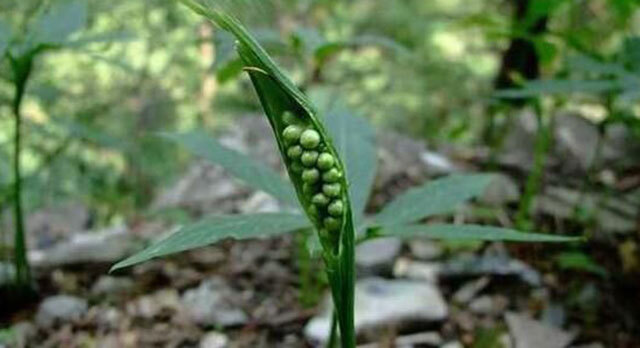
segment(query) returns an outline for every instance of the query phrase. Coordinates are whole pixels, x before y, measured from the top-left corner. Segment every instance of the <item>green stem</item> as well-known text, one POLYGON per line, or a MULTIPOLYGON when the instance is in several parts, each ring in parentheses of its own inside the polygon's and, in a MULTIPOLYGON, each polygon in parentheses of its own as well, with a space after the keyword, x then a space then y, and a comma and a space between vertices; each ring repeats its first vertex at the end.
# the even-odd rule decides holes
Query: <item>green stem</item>
POLYGON ((338 329, 337 331, 338 325, 337 314, 335 310, 335 308, 332 312, 331 323, 329 339, 327 343, 326 348, 335 348, 337 345, 338 333, 338 329))
POLYGON ((534 164, 531 173, 527 179, 524 192, 516 217, 516 226, 520 229, 527 230, 531 230, 531 220, 529 214, 534 197, 538 193, 543 175, 545 166, 547 153, 550 146, 551 136, 551 127, 550 122, 546 122, 543 113, 542 107, 537 100, 535 107, 538 129, 534 155, 534 164))
POLYGON ((24 220, 22 206, 22 181, 20 161, 21 157, 21 147, 22 143, 21 136, 21 106, 28 79, 32 69, 32 56, 28 54, 24 56, 16 58, 10 57, 14 76, 15 92, 12 108, 14 115, 14 125, 15 129, 14 138, 14 155, 13 159, 14 183, 14 199, 15 239, 14 243, 15 251, 15 260, 16 275, 15 284, 18 289, 26 289, 31 287, 31 272, 27 258, 27 251, 24 227, 24 220))

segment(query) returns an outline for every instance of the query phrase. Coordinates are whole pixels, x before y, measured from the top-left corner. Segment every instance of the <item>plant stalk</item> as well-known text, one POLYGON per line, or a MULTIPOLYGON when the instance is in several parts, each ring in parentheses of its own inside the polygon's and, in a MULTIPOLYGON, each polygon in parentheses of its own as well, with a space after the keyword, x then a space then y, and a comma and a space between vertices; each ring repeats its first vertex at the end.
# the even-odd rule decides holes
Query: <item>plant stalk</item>
POLYGON ((15 285, 17 289, 29 289, 31 286, 31 272, 27 257, 27 250, 24 226, 24 221, 22 201, 22 181, 20 161, 21 157, 22 139, 21 123, 22 123, 21 107, 27 82, 31 72, 33 60, 31 55, 27 54, 28 55, 16 58, 10 57, 14 76, 15 94, 12 105, 12 109, 14 116, 14 152, 13 163, 14 185, 13 194, 15 227, 14 244, 15 252, 14 259, 16 272, 15 285))

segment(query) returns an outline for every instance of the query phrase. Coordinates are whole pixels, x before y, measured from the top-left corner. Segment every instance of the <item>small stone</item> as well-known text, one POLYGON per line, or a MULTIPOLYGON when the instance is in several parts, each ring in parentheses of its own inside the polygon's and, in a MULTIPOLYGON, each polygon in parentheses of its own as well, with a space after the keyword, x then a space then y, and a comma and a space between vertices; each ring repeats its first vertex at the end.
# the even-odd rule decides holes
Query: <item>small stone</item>
POLYGON ((406 278, 426 281, 435 284, 437 283, 440 270, 439 264, 431 262, 422 262, 416 261, 406 258, 401 258, 396 261, 393 270, 393 275, 399 278, 403 277, 406 278))
POLYGON ((334 200, 334 201, 330 203, 327 210, 329 214, 335 217, 340 217, 342 216, 344 212, 344 208, 343 204, 341 200, 334 200))
POLYGON ((106 296, 113 295, 119 295, 124 294, 132 290, 134 286, 133 280, 125 277, 101 276, 96 282, 91 289, 91 293, 95 296, 106 295, 106 296))
POLYGON ((304 151, 301 157, 301 161, 303 165, 309 167, 313 167, 318 159, 318 152, 314 151, 304 151))
POLYGON ((292 144, 297 143, 300 138, 302 132, 302 128, 296 125, 290 125, 285 128, 283 132, 283 137, 284 139, 287 144, 292 144))
POLYGON ((500 174, 499 175, 495 175, 487 187, 484 193, 479 199, 484 203, 494 205, 498 205, 520 201, 520 191, 517 184, 510 177, 500 174))
POLYGON ((469 302, 479 293, 485 288, 487 287, 490 281, 490 278, 485 276, 468 282, 464 284, 455 292, 453 296, 453 300, 457 303, 461 304, 465 304, 469 302))
POLYGON ((224 348, 228 347, 229 342, 229 338, 224 334, 216 331, 212 331, 204 335, 199 344, 199 348, 224 348))
POLYGON ((438 258, 443 254, 443 251, 439 244, 438 244, 432 240, 420 239, 416 239, 409 241, 408 245, 412 255, 419 259, 426 260, 430 260, 438 258))
POLYGON ((554 327, 548 326, 523 314, 514 313, 510 312, 505 315, 506 322, 515 344, 515 348, 541 347, 556 348, 564 348, 568 346, 575 337, 575 333, 570 333, 554 327))
POLYGON ((247 315, 240 309, 232 305, 229 301, 233 293, 223 279, 215 277, 208 280, 204 281, 196 288, 185 291, 181 301, 191 318, 197 323, 203 326, 229 326, 240 325, 244 323, 248 320, 247 315))
POLYGON ((319 155, 317 163, 319 169, 323 170, 327 170, 333 167, 335 160, 333 156, 329 153, 326 152, 319 155))
POLYGON ((35 319, 37 324, 42 327, 50 327, 58 323, 65 323, 79 320, 88 310, 88 305, 86 300, 68 295, 57 295, 45 299, 40 305, 35 319))
MULTIPOLYGON (((400 323, 407 324, 441 320, 446 318, 448 312, 447 305, 437 287, 429 283, 403 280, 387 280, 379 278, 367 278, 357 281, 355 293, 355 328, 357 333, 365 330, 383 327, 387 325, 400 323)), ((331 301, 328 297, 325 301, 326 305, 322 314, 313 318, 305 327, 305 335, 309 340, 324 342, 327 338, 331 321, 331 301)))
POLYGON ((396 257, 399 255, 402 244, 401 240, 396 238, 377 238, 361 244, 356 247, 356 264, 360 272, 371 274, 379 274, 390 273, 392 267, 396 257))
POLYGON ((296 159, 300 158, 303 152, 303 151, 302 147, 298 145, 294 145, 294 146, 289 147, 287 151, 287 156, 291 159, 296 159))
POLYGON ((320 134, 316 131, 312 129, 308 129, 303 132, 302 133, 300 137, 300 144, 306 149, 314 149, 319 145, 320 141, 320 134))
POLYGON ((322 178, 324 182, 330 183, 334 183, 340 180, 341 176, 341 174, 339 170, 335 168, 333 168, 323 174, 322 178))
POLYGON ((320 174, 318 170, 314 168, 310 168, 312 169, 307 169, 303 170, 302 175, 302 180, 306 183, 307 183, 311 184, 316 182, 319 180, 320 174))
POLYGON ((330 184, 324 184, 322 187, 323 192, 326 196, 331 197, 339 197, 341 193, 341 185, 338 183, 334 183, 330 184))

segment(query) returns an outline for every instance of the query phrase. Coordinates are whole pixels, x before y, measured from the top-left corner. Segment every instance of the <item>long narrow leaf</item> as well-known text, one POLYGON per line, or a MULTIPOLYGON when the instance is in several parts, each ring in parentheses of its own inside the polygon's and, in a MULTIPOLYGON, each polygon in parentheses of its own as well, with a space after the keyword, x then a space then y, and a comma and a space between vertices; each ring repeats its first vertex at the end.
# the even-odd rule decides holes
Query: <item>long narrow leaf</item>
POLYGON ((0 60, 1 62, 4 57, 4 55, 7 48, 11 39, 11 30, 9 26, 5 23, 2 21, 0 21, 0 60))
POLYGON ((355 116, 343 103, 336 103, 326 111, 325 119, 327 127, 346 166, 346 174, 350 184, 349 188, 353 211, 354 226, 359 226, 376 175, 376 154, 374 140, 375 134, 371 126, 364 118, 355 116))
POLYGON ((155 243, 138 253, 114 265, 111 270, 112 271, 133 265, 159 257, 209 245, 226 238, 241 239, 255 238, 272 236, 310 226, 308 219, 300 214, 278 213, 262 213, 264 214, 236 215, 211 217, 183 227, 163 240, 155 243))
POLYGON ((564 236, 525 232, 504 228, 490 226, 472 225, 436 224, 425 224, 423 225, 410 225, 388 226, 381 231, 381 236, 390 236, 402 238, 424 237, 441 240, 469 240, 492 241, 527 242, 569 242, 582 240, 582 237, 564 236))
POLYGON ((298 206, 298 202, 293 187, 288 183, 274 170, 256 161, 241 153, 227 147, 223 145, 213 138, 202 132, 195 131, 193 132, 178 134, 165 134, 166 138, 170 139, 184 146, 193 153, 221 166, 234 176, 250 186, 270 194, 277 199, 287 204, 294 206, 298 206))
POLYGON ((393 225, 410 223, 433 215, 440 214, 451 213, 462 203, 483 193, 492 178, 492 175, 486 174, 468 174, 466 175, 454 175, 441 179, 436 180, 419 187, 411 189, 398 197, 390 203, 375 217, 375 221, 381 225, 393 225))

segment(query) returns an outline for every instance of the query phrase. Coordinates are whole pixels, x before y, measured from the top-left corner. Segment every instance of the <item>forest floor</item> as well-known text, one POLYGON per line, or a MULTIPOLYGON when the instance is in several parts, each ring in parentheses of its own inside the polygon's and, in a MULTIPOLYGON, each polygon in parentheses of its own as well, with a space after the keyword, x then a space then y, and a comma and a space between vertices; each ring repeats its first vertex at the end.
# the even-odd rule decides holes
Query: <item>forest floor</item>
MULTIPOLYGON (((156 214, 144 214, 124 224, 87 232, 90 210, 77 203, 62 204, 30 215, 28 230, 40 297, 30 305, 8 311, 9 304, 0 306, 0 347, 314 347, 327 336, 326 284, 320 262, 306 254, 302 235, 288 235, 264 240, 226 241, 208 247, 145 263, 109 275, 110 265, 170 231, 175 222, 210 214, 276 211, 279 203, 262 193, 246 190, 217 167, 196 161, 180 180, 160 193, 150 209, 156 214)), ((620 164, 612 179, 584 189, 578 173, 586 168, 583 150, 598 142, 587 125, 568 117, 565 127, 582 141, 578 149, 559 136, 550 155, 543 186, 532 207, 532 221, 540 231, 589 236, 589 241, 575 245, 558 244, 446 243, 417 238, 408 240, 384 239, 358 247, 357 322, 360 347, 534 347, 538 348, 583 347, 640 347, 640 216, 640 189, 629 183, 640 178, 636 153, 620 150, 617 135, 607 145, 605 162, 625 158, 631 165, 620 164), (593 209, 587 219, 576 213, 576 203, 593 209)), ((456 172, 479 171, 488 161, 482 149, 441 148, 429 150, 424 144, 395 135, 380 138, 379 172, 369 207, 371 212, 404 190, 432 178, 456 172)), ((512 227, 532 160, 532 130, 517 126, 505 141, 506 152, 498 158, 499 180, 475 203, 463 208, 447 221, 472 221, 512 227)), ((279 159, 265 137, 265 125, 252 118, 226 136, 226 140, 277 167, 279 159)), ((598 178, 614 171, 604 164, 598 178)))

